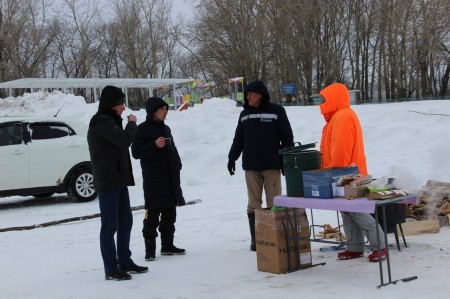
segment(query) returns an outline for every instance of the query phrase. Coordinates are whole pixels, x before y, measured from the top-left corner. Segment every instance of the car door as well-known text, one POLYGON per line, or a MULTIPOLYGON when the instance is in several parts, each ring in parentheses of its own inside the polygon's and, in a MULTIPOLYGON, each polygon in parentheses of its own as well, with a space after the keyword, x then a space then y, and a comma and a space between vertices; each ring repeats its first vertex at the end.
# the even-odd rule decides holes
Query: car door
POLYGON ((30 156, 30 186, 34 187, 55 186, 61 184, 69 170, 76 164, 83 150, 83 140, 78 136, 74 132, 70 127, 65 124, 59 123, 36 123, 28 125, 31 137, 30 156))
POLYGON ((22 133, 22 124, 19 122, 8 122, 6 123, 0 124, 0 182, 1 190, 11 190, 28 188, 29 184, 29 151, 28 147, 25 143, 22 133))

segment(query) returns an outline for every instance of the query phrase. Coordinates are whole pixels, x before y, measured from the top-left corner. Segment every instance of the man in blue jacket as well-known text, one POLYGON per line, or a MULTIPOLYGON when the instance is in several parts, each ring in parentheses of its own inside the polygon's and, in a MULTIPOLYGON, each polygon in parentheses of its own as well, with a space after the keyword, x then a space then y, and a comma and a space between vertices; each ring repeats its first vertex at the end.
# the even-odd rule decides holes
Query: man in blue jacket
POLYGON ((235 162, 242 153, 242 166, 245 172, 248 197, 247 213, 249 221, 251 240, 250 250, 256 251, 255 234, 255 209, 262 209, 262 191, 266 193, 266 207, 272 208, 274 197, 281 194, 281 183, 282 157, 279 153, 280 149, 293 146, 293 133, 285 110, 282 106, 270 102, 270 95, 264 83, 260 81, 250 82, 244 92, 244 109, 240 114, 232 145, 228 157, 228 163, 227 167, 230 175, 234 175, 235 169, 235 162))

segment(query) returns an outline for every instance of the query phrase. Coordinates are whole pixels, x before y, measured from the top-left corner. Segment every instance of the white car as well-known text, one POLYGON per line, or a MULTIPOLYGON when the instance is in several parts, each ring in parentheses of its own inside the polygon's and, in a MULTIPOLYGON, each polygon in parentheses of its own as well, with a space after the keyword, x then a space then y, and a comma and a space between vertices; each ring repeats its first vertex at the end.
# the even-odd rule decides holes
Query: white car
POLYGON ((81 202, 91 201, 97 197, 93 184, 93 177, 87 141, 87 126, 78 120, 58 117, 15 117, 0 117, 0 197, 20 195, 22 196, 47 197, 55 193, 66 193, 71 199, 81 202))

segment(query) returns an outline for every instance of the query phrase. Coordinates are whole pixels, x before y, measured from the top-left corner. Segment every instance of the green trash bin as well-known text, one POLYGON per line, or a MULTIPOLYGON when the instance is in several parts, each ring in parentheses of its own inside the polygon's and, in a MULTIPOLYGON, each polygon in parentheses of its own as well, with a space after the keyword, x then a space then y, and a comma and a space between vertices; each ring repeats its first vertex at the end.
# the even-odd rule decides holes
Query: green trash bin
POLYGON ((287 195, 293 197, 304 197, 302 171, 319 169, 321 165, 321 155, 319 151, 310 149, 315 147, 316 143, 312 143, 303 145, 299 142, 295 142, 293 147, 286 148, 279 151, 279 152, 283 157, 283 163, 285 179, 286 179, 287 195), (294 145, 298 143, 298 147, 294 145))

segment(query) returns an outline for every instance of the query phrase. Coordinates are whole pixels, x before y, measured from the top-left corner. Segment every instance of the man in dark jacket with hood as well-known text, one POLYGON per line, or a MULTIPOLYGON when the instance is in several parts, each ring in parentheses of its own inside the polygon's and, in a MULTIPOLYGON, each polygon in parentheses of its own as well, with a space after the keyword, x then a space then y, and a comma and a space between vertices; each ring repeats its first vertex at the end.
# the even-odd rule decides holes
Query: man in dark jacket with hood
POLYGON ((242 153, 242 166, 245 171, 245 176, 248 195, 247 215, 248 215, 251 237, 251 244, 250 249, 256 252, 255 235, 255 209, 262 209, 262 193, 264 188, 266 196, 266 204, 268 208, 272 208, 274 197, 281 194, 281 181, 282 157, 278 151, 283 148, 293 146, 293 133, 285 109, 281 106, 270 102, 270 95, 264 83, 259 80, 249 83, 244 93, 244 109, 240 114, 232 145, 228 157, 228 163, 227 167, 230 175, 234 175, 235 167, 235 162, 242 153))
POLYGON ((161 236, 161 255, 184 255, 186 250, 178 248, 173 245, 176 217, 176 205, 180 206, 185 204, 180 183, 180 173, 182 166, 181 160, 174 142, 170 129, 164 122, 168 112, 169 106, 164 100, 158 97, 152 97, 147 100, 146 109, 147 115, 145 121, 138 126, 135 138, 132 145, 132 154, 135 159, 140 159, 142 174, 146 213, 143 222, 143 235, 145 242, 146 253, 145 258, 148 262, 155 260, 157 229, 159 229, 161 236))
POLYGON ((101 217, 100 246, 105 270, 105 280, 126 280, 131 279, 130 273, 143 273, 148 271, 147 267, 138 266, 132 261, 129 247, 130 237, 133 221, 128 190, 128 186, 134 185, 131 161, 128 148, 131 144, 136 131, 136 117, 131 114, 128 118, 128 123, 123 130, 121 115, 125 109, 125 95, 122 90, 114 86, 106 86, 102 91, 98 111, 92 118, 89 125, 87 140, 89 147, 94 179, 94 188, 98 192, 101 217), (117 252, 114 238, 117 231, 117 252))

